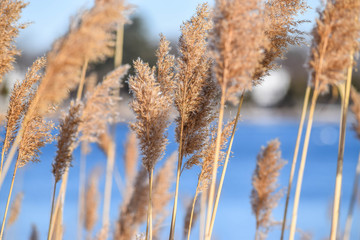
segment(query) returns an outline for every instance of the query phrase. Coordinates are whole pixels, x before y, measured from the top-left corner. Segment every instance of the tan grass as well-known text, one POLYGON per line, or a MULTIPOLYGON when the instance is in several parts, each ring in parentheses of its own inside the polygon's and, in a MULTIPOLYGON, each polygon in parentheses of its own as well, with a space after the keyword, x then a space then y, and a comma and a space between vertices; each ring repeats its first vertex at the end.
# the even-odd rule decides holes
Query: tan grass
POLYGON ((253 189, 251 193, 251 201, 252 211, 256 218, 256 233, 255 240, 266 239, 267 234, 273 222, 271 217, 272 211, 277 205, 282 193, 281 191, 277 193, 278 183, 277 183, 281 168, 287 163, 281 159, 280 143, 277 139, 270 141, 266 147, 262 147, 261 151, 257 157, 257 164, 254 172, 252 181, 253 189))
POLYGON ((20 19, 22 10, 28 5, 20 0, 2 0, 0 6, 0 83, 2 82, 4 74, 12 70, 13 70, 13 64, 15 61, 16 56, 20 55, 20 50, 18 50, 15 44, 15 39, 18 35, 20 29, 24 29, 26 26, 26 24, 19 24, 18 21, 20 19))

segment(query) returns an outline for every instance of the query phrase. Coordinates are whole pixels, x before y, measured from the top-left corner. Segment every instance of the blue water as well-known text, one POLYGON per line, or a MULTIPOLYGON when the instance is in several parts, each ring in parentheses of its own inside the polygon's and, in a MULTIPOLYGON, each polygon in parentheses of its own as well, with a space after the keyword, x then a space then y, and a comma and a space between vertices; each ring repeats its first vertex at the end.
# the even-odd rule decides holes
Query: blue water
MULTIPOLYGON (((278 138, 281 142, 282 157, 290 162, 282 170, 280 178, 280 188, 287 186, 297 131, 297 122, 292 120, 286 120, 276 123, 258 125, 249 121, 241 122, 237 131, 233 148, 233 156, 230 161, 214 229, 214 238, 219 239, 254 239, 255 220, 250 207, 251 178, 256 162, 256 156, 261 148, 271 139, 278 138)), ((334 188, 337 154, 338 124, 332 123, 314 123, 305 171, 298 217, 298 228, 303 231, 311 233, 314 239, 322 239, 328 236, 330 229, 330 209, 334 188)), ((31 164, 19 170, 15 183, 13 196, 20 191, 24 191, 24 199, 20 216, 17 222, 7 230, 6 239, 28 239, 31 231, 31 225, 35 223, 39 230, 41 239, 45 239, 47 232, 53 184, 54 180, 51 171, 51 163, 56 151, 55 146, 51 145, 43 149, 40 163, 31 164)), ((341 229, 343 229, 350 197, 360 145, 353 131, 349 128, 346 137, 346 141, 341 209, 341 229)), ((74 154, 75 160, 70 171, 68 188, 64 211, 64 239, 76 239, 77 216, 79 157, 79 149, 74 154)), ((195 188, 199 169, 195 168, 193 170, 185 171, 182 177, 180 188, 180 199, 192 198, 195 188)), ((116 128, 117 156, 116 165, 123 176, 122 160, 124 143, 128 130, 127 125, 120 125, 116 128)), ((86 161, 88 174, 96 165, 102 165, 105 169, 105 155, 93 144, 91 154, 86 161)), ((111 217, 113 221, 117 219, 121 200, 121 195, 114 181, 112 194, 111 217)), ((0 192, 0 205, 4 206, 10 183, 10 173, 0 192)), ((359 210, 356 209, 352 234, 352 239, 360 238, 360 232, 357 227, 360 223, 359 210)), ((180 206, 180 213, 177 219, 176 239, 181 239, 183 220, 183 206, 180 206)), ((282 199, 273 213, 274 220, 281 220, 284 206, 284 199, 282 199)), ((173 126, 169 131, 170 142, 168 149, 167 156, 176 149, 177 145, 174 141, 173 126)), ((269 239, 279 239, 279 226, 275 226, 269 234, 269 239)), ((198 238, 198 221, 192 234, 193 240, 198 238)), ((168 235, 169 219, 164 227, 164 236, 168 235)), ((104 186, 104 179, 101 179, 100 186, 104 186)), ((100 218, 96 230, 100 229, 100 218)), ((1 207, 0 215, 4 213, 1 207)), ((180 205, 185 201, 180 200, 180 205)))

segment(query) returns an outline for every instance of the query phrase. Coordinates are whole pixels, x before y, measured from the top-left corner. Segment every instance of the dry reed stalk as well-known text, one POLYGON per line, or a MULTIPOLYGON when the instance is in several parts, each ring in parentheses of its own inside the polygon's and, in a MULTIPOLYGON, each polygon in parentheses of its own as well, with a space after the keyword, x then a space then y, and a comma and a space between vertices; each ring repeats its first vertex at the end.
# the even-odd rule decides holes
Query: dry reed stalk
POLYGON ((74 145, 77 139, 78 131, 79 124, 81 123, 82 103, 72 102, 69 109, 68 115, 64 116, 60 123, 60 132, 58 138, 57 150, 57 154, 52 165, 52 172, 55 179, 53 193, 51 208, 49 225, 48 234, 48 240, 51 240, 50 229, 52 228, 55 197, 57 183, 61 180, 64 174, 71 165, 73 158, 72 156, 74 145))
MULTIPOLYGON (((342 177, 343 161, 345 144, 346 126, 347 115, 350 95, 351 84, 353 67, 351 61, 351 65, 348 69, 348 73, 346 83, 344 96, 342 98, 342 110, 340 126, 339 145, 337 167, 335 186, 333 205, 333 209, 332 222, 330 237, 331 240, 335 240, 336 239, 338 223, 339 219, 340 203, 341 193, 342 177)), ((359 8, 360 6, 360 0, 359 2, 359 8)), ((350 57, 353 58, 353 56, 350 57)))
MULTIPOLYGON (((309 115, 307 127, 304 142, 295 195, 294 204, 290 229, 290 236, 289 240, 294 240, 297 216, 301 188, 306 159, 308 144, 310 136, 316 102, 318 95, 329 91, 329 85, 336 85, 346 79, 346 70, 353 64, 352 59, 352 54, 354 50, 358 48, 359 43, 357 41, 359 34, 360 25, 356 17, 358 13, 360 4, 358 0, 348 0, 344 1, 328 1, 324 11, 321 13, 313 32, 314 37, 309 65, 311 69, 312 82, 314 89, 309 115)), ((338 162, 339 168, 337 168, 337 185, 339 185, 341 176, 340 171, 342 171, 342 157, 338 157, 338 162)), ((332 224, 331 240, 335 238, 334 230, 336 226, 332 224)), ((340 185, 336 189, 336 195, 338 196, 340 185)), ((337 216, 333 216, 333 220, 337 222, 337 216)), ((337 202, 333 202, 336 209, 337 202)), ((335 215, 337 211, 335 208, 334 211, 335 215)))
POLYGON ((62 240, 63 238, 64 229, 63 220, 63 203, 62 205, 61 203, 60 208, 57 209, 58 213, 56 219, 54 219, 54 232, 52 237, 51 240, 62 240))
POLYGON ((239 0, 235 1, 219 0, 216 3, 214 17, 214 28, 211 37, 211 45, 213 58, 215 59, 214 74, 221 88, 221 95, 218 126, 217 140, 214 157, 214 164, 209 195, 205 230, 206 234, 205 239, 209 239, 211 218, 213 209, 216 182, 217 170, 220 148, 220 139, 222 128, 224 109, 226 100, 234 100, 237 94, 250 90, 254 84, 253 79, 256 70, 264 56, 262 49, 266 49, 268 42, 265 33, 264 14, 261 5, 261 1, 251 1, 239 0))
POLYGON ((7 227, 9 227, 15 223, 18 218, 19 214, 20 214, 21 206, 24 194, 21 192, 15 196, 14 202, 13 200, 10 210, 9 216, 8 223, 7 227))
POLYGON ((350 202, 344 230, 343 240, 349 240, 350 238, 351 229, 353 216, 354 211, 357 198, 358 198, 358 189, 360 177, 360 155, 359 153, 358 162, 356 168, 356 174, 354 180, 352 193, 350 202))
MULTIPOLYGON (((121 85, 120 79, 126 72, 129 66, 120 66, 105 77, 102 83, 97 85, 93 92, 86 97, 85 101, 85 105, 82 113, 81 120, 78 130, 80 132, 79 141, 74 144, 72 151, 82 141, 89 142, 94 141, 98 141, 99 136, 106 131, 108 123, 116 123, 118 114, 116 110, 117 103, 120 99, 119 94, 119 89, 121 85)), ((63 179, 56 204, 55 209, 59 207, 60 202, 64 200, 67 185, 68 169, 65 169, 65 173, 63 175, 63 179)), ((49 233, 51 237, 53 227, 51 225, 49 233)))
POLYGON ((178 151, 178 167, 176 181, 176 185, 173 209, 169 239, 174 239, 180 177, 181 171, 183 167, 190 168, 199 162, 199 155, 200 151, 203 146, 208 134, 209 125, 213 120, 215 116, 214 109, 216 105, 216 96, 218 92, 216 84, 210 77, 210 73, 211 61, 207 49, 207 43, 208 33, 212 26, 210 19, 210 12, 207 4, 202 4, 197 7, 197 12, 190 20, 185 22, 181 27, 181 35, 179 41, 179 49, 180 55, 177 59, 175 82, 175 106, 179 114, 176 120, 177 125, 176 130, 176 140, 179 144, 178 151), (183 165, 183 158, 190 156, 187 162, 183 165))
POLYGON ((284 240, 284 235, 286 223, 287 213, 289 202, 291 190, 293 179, 295 172, 298 155, 299 150, 300 146, 301 138, 307 110, 308 106, 309 99, 310 97, 311 87, 312 86, 308 85, 307 86, 304 99, 302 111, 300 119, 295 147, 290 173, 288 186, 286 196, 284 213, 282 223, 281 236, 280 240, 284 240))
POLYGON ((0 176, 2 171, 4 158, 7 152, 12 144, 20 126, 24 116, 28 109, 28 102, 29 94, 31 94, 32 90, 40 80, 42 76, 40 72, 46 64, 46 59, 43 57, 37 59, 28 70, 26 74, 25 79, 21 82, 16 82, 12 91, 10 98, 9 105, 6 116, 6 127, 5 138, 3 144, 1 156, 0 176))
MULTIPOLYGON (((206 193, 211 181, 213 165, 213 157, 214 155, 217 136, 216 137, 217 131, 214 126, 212 127, 210 136, 204 146, 199 156, 202 160, 201 165, 201 171, 198 178, 198 181, 194 197, 193 204, 196 200, 199 193, 206 191, 206 193)), ((231 127, 234 126, 235 120, 234 121, 227 123, 222 131, 220 150, 221 150, 219 158, 219 162, 218 167, 222 163, 225 158, 225 154, 222 152, 226 147, 228 138, 231 133, 231 127)), ((190 216, 189 224, 188 229, 189 229, 187 237, 189 239, 190 237, 192 220, 194 208, 192 208, 190 216)), ((195 205, 192 206, 195 207, 195 205)))
MULTIPOLYGON (((79 185, 78 216, 78 239, 82 239, 82 228, 84 220, 83 218, 84 194, 84 189, 86 174, 86 164, 85 159, 86 161, 85 151, 84 153, 87 143, 83 143, 82 145, 81 143, 80 159, 79 180, 79 185)), ((83 65, 80 78, 80 82, 78 87, 76 101, 80 103, 81 99, 85 83, 86 74, 88 66, 88 58, 86 58, 83 65)))
POLYGON ((20 29, 24 29, 26 26, 26 24, 19 24, 17 23, 21 16, 20 15, 22 11, 28 4, 20 0, 3 0, 0 4, 0 83, 2 82, 4 74, 12 70, 14 65, 12 65, 15 61, 16 56, 20 56, 20 51, 16 48, 15 43, 15 39, 18 35, 20 29))
POLYGON ((88 237, 90 237, 98 218, 98 212, 97 214, 99 204, 100 202, 100 193, 98 187, 98 183, 100 175, 100 170, 97 168, 92 171, 92 172, 89 179, 85 195, 85 199, 84 208, 85 208, 84 215, 84 226, 86 230, 88 233, 88 237))
POLYGON ((261 151, 257 157, 257 162, 252 181, 253 189, 251 193, 251 199, 252 211, 256 218, 256 233, 255 238, 256 240, 265 239, 270 227, 271 227, 272 223, 271 215, 273 210, 277 205, 282 193, 281 191, 277 191, 278 185, 277 180, 280 174, 280 171, 287 162, 281 159, 280 142, 276 139, 268 143, 267 147, 262 147, 261 151))
POLYGON ((215 202, 214 207, 213 213, 212 213, 209 231, 209 236, 211 240, 211 238, 214 224, 218 206, 222 189, 223 184, 226 172, 229 159, 231 152, 232 146, 234 139, 236 128, 240 117, 240 113, 244 97, 244 93, 240 96, 240 101, 239 101, 237 113, 234 121, 233 128, 231 136, 230 141, 226 155, 222 173, 220 180, 215 202))
MULTIPOLYGON (((134 97, 131 107, 136 116, 136 122, 131 124, 131 128, 136 134, 139 141, 140 148, 143 156, 142 162, 148 173, 149 177, 149 188, 152 188, 152 174, 155 164, 163 157, 168 140, 167 140, 165 131, 169 125, 169 112, 172 100, 171 95, 167 90, 165 78, 160 78, 155 76, 155 67, 151 69, 148 64, 144 63, 139 59, 134 62, 135 76, 131 76, 129 79, 129 87, 134 97)), ((151 222, 151 206, 148 207, 149 224, 151 222)), ((149 189, 149 197, 151 200, 152 189, 149 189)), ((152 225, 149 226, 149 232, 152 233, 152 225)), ((173 74, 168 70, 166 70, 167 75, 173 74)), ((158 74, 162 69, 158 66, 158 74)), ((150 239, 152 239, 152 235, 150 234, 150 239)), ((169 64, 167 68, 170 68, 169 64)))
MULTIPOLYGON (((34 114, 26 123, 24 126, 24 133, 22 138, 19 144, 18 155, 16 161, 12 179, 8 196, 3 219, 2 224, 0 235, 0 239, 2 239, 4 231, 9 204, 11 197, 14 182, 17 170, 25 165, 30 162, 39 162, 40 147, 41 149, 45 144, 50 143, 53 139, 51 132, 54 126, 52 122, 44 120, 41 116, 34 114)), ((33 89, 33 91, 29 93, 29 99, 27 104, 30 105, 32 100, 35 98, 35 94, 36 89, 33 89)))
POLYGON ((117 25, 116 38, 115 51, 114 62, 114 66, 115 68, 119 67, 122 63, 123 55, 123 50, 124 32, 124 23, 118 23, 117 25))

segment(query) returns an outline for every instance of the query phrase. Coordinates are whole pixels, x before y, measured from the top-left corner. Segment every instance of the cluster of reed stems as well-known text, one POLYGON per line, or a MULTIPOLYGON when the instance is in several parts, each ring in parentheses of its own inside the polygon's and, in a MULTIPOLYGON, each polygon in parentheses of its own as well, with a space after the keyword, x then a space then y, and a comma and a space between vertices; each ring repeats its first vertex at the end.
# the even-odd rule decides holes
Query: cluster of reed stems
MULTIPOLYGON (((298 29, 303 20, 297 20, 298 15, 304 13, 308 7, 304 0, 216 0, 214 8, 205 3, 199 5, 194 15, 180 27, 181 35, 177 45, 178 55, 172 55, 169 41, 161 34, 156 54, 157 60, 155 67, 139 59, 133 62, 134 73, 127 80, 132 98, 130 105, 135 117, 129 125, 131 129, 125 148, 124 161, 125 176, 121 177, 116 167, 117 136, 111 131, 121 120, 119 109, 121 86, 130 65, 122 65, 124 26, 133 7, 120 0, 96 0, 92 8, 83 12, 71 26, 67 34, 55 42, 52 49, 44 57, 38 58, 28 70, 24 79, 15 83, 11 93, 6 119, 0 169, 0 188, 14 159, 14 169, 1 227, 0 239, 4 238, 5 230, 15 222, 19 214, 23 194, 17 195, 7 217, 17 170, 30 162, 40 162, 40 149, 50 142, 57 142, 57 150, 52 166, 54 181, 47 239, 63 239, 64 231, 63 215, 68 179, 75 149, 81 145, 77 238, 82 239, 85 230, 87 239, 160 239, 163 226, 169 226, 169 240, 175 240, 181 175, 183 171, 196 167, 200 169, 194 195, 186 211, 183 235, 189 240, 195 221, 200 218, 200 239, 211 240, 228 165, 245 95, 262 82, 270 72, 279 68, 276 61, 284 58, 290 45, 301 46, 305 41, 303 32, 298 29), (91 143, 97 143, 106 157, 101 230, 93 233, 99 217, 97 209, 101 200, 99 185, 101 170, 94 170, 86 184, 86 156, 91 154, 91 143), (110 220, 112 183, 116 176, 124 182, 119 188, 122 195, 119 218, 114 223, 110 220), (114 56, 114 70, 107 74, 99 84, 89 73, 90 65, 114 56), (175 126, 175 138, 179 149, 167 159, 168 129, 173 122, 175 126), (225 123, 225 112, 228 102, 238 107, 235 118, 225 123), (50 114, 57 112, 61 107, 63 111, 61 118, 51 121, 50 114), (167 205, 173 200, 171 219, 167 224, 167 205), (66 105, 70 90, 77 90, 76 98, 66 105), (147 224, 144 235, 137 235, 142 224, 147 224), (161 168, 157 168, 158 162, 165 162, 161 168), (175 180, 175 193, 170 191, 175 180), (142 166, 138 167, 140 153, 142 166), (223 171, 218 177, 219 166, 223 171)), ((360 137, 360 96, 351 86, 354 58, 359 49, 360 25, 360 0, 328 0, 319 15, 312 33, 313 37, 308 65, 309 75, 291 167, 285 202, 280 239, 284 239, 293 184, 301 142, 303 147, 297 178, 288 240, 294 240, 303 177, 316 105, 319 96, 328 92, 330 88, 338 88, 341 96, 341 107, 338 152, 330 239, 335 240, 338 231, 347 116, 351 93, 354 104, 352 109, 357 119, 354 129, 360 137), (302 136, 305 123, 307 128, 302 142, 302 136)), ((271 215, 283 193, 278 187, 277 180, 285 163, 281 158, 280 141, 272 140, 259 153, 252 179, 251 206, 256 226, 255 239, 265 239, 275 223, 271 215)), ((27 25, 18 23, 22 9, 28 5, 19 0, 5 0, 0 3, 0 79, 11 70, 16 56, 20 54, 13 43, 19 31, 27 25)), ((349 239, 360 174, 358 165, 343 239, 349 239)), ((33 228, 31 239, 38 239, 37 229, 33 228)))

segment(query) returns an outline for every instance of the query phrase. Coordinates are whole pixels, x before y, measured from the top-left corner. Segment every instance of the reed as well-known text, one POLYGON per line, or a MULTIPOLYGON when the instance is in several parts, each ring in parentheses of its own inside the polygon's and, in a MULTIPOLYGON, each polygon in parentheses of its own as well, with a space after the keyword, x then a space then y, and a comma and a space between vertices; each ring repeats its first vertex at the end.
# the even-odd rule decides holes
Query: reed
POLYGON ((283 193, 281 192, 275 192, 278 186, 277 179, 280 175, 280 171, 287 162, 281 159, 281 153, 279 149, 280 143, 277 139, 270 141, 266 147, 262 147, 261 151, 257 157, 257 161, 256 168, 253 174, 253 179, 252 183, 253 187, 251 194, 251 201, 252 211, 256 218, 256 231, 255 240, 266 239, 267 234, 272 224, 271 214, 273 209, 277 206, 278 201, 283 193))
POLYGON ((20 30, 25 28, 28 24, 22 24, 18 23, 21 16, 22 11, 28 4, 20 0, 3 0, 0 5, 0 83, 2 82, 4 74, 12 70, 13 70, 13 64, 16 59, 16 57, 20 55, 20 50, 18 50, 15 44, 15 40, 18 35, 20 30))
MULTIPOLYGON (((328 1, 323 12, 320 12, 320 17, 317 21, 317 24, 313 30, 313 40, 310 59, 309 63, 311 76, 311 81, 314 86, 314 90, 310 109, 301 160, 296 188, 292 218, 290 229, 290 240, 294 239, 300 194, 308 147, 316 102, 319 94, 329 91, 329 85, 335 85, 345 80, 347 70, 352 64, 351 56, 353 51, 357 46, 358 27, 358 23, 354 24, 354 19, 356 19, 352 13, 356 13, 357 1, 336 1, 333 3, 328 1), (343 32, 344 28, 348 31, 343 32)), ((332 229, 336 228, 333 224, 332 229)))

